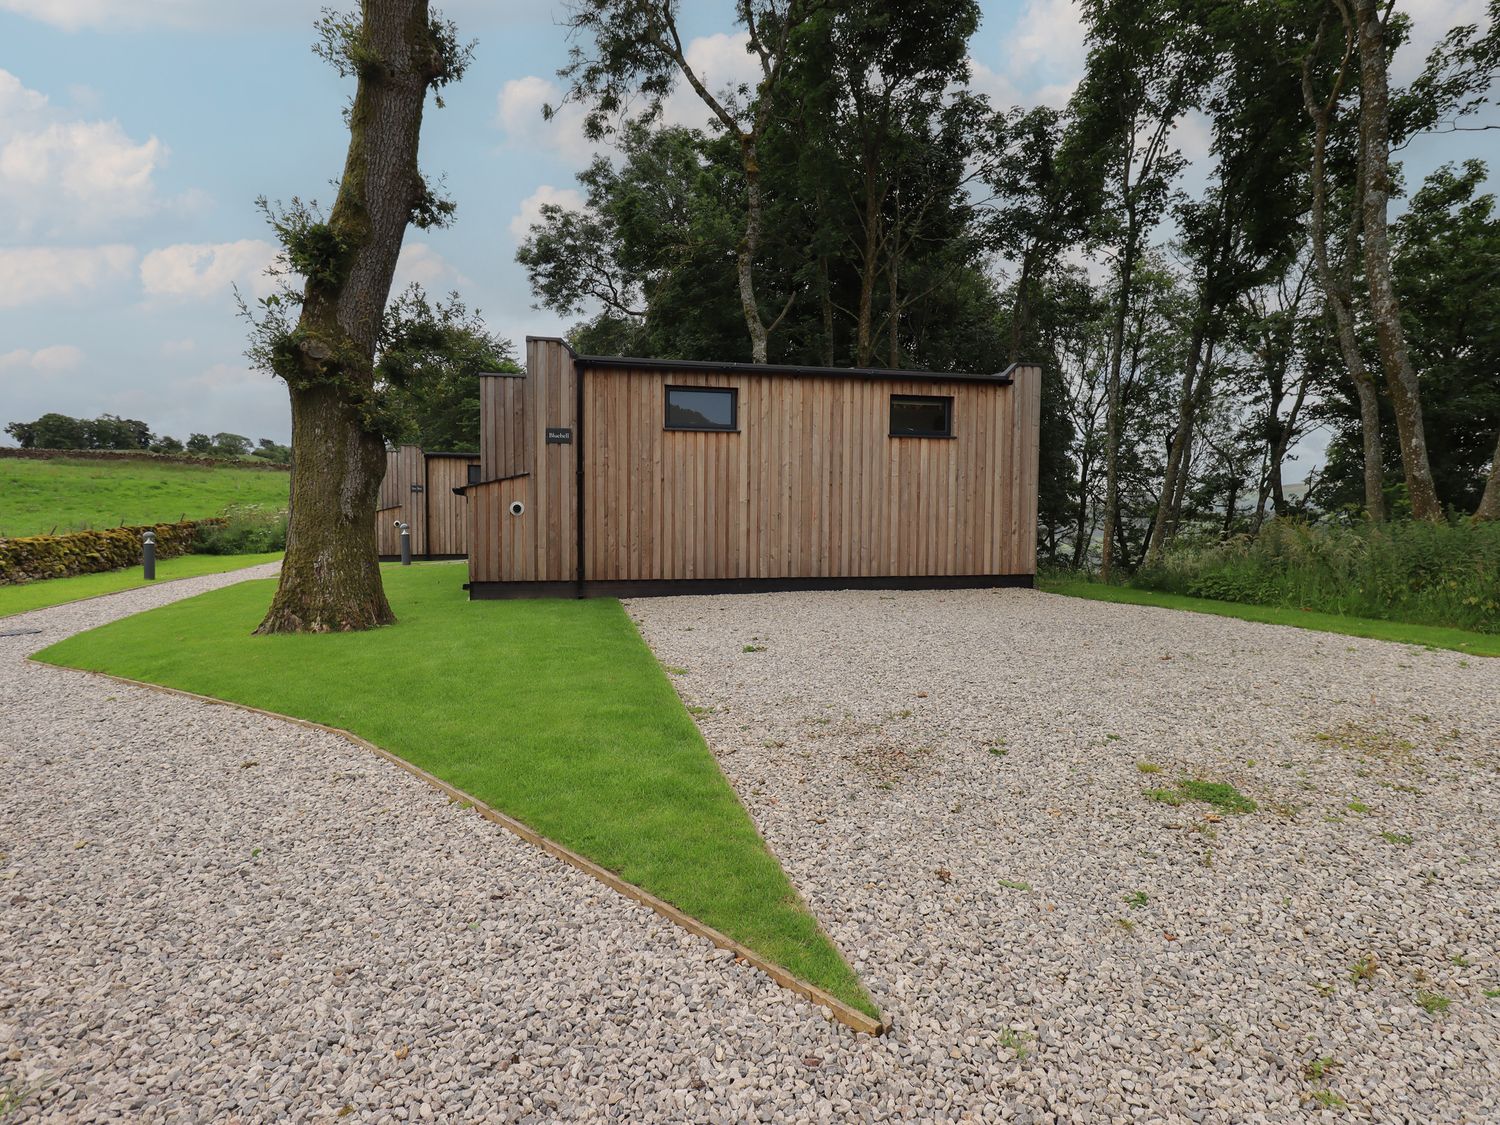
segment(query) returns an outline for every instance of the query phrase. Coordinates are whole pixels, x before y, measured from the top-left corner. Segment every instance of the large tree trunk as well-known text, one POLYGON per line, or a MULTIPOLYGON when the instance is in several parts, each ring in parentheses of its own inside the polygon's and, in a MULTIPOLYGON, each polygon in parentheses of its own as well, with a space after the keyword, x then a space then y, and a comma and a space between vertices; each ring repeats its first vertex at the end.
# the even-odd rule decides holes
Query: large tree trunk
POLYGON ((1326 20, 1302 65, 1301 80, 1305 108, 1314 125, 1310 172, 1310 237, 1317 276, 1325 299, 1325 306, 1334 323, 1340 354, 1360 404, 1365 507, 1368 518, 1378 523, 1385 519, 1381 439, 1377 390, 1364 362, 1355 329, 1351 278, 1361 222, 1357 198, 1347 225, 1343 277, 1335 273, 1328 251, 1327 224, 1327 143, 1347 61, 1349 46, 1332 91, 1321 103, 1314 94, 1312 82, 1312 63, 1321 46, 1326 20))
POLYGON ((308 271, 298 325, 281 346, 295 357, 277 369, 289 385, 293 423, 292 473, 288 546, 277 593, 257 633, 349 631, 370 628, 395 621, 380 581, 374 523, 376 502, 384 463, 384 441, 364 412, 374 386, 374 353, 384 310, 406 226, 426 193, 416 162, 427 87, 443 72, 444 60, 431 28, 427 0, 362 0, 358 89, 349 113, 350 144, 337 195, 324 232, 305 239, 309 247, 335 246, 308 271))
POLYGON ((1388 203, 1390 192, 1388 80, 1385 29, 1376 0, 1354 0, 1361 79, 1360 111, 1362 210, 1365 267, 1373 321, 1385 379, 1394 406, 1406 485, 1414 519, 1441 520, 1443 513, 1432 476, 1426 444, 1419 383, 1407 349, 1393 280, 1388 225, 1388 203))
MULTIPOLYGON (((1107 384, 1104 512, 1100 573, 1101 580, 1108 582, 1114 570, 1116 530, 1119 520, 1119 493, 1118 466, 1122 421, 1121 378, 1126 325, 1128 321, 1135 253, 1134 212, 1127 219, 1127 227, 1112 336, 1107 384)), ((1126 190, 1128 195, 1128 159, 1127 155, 1126 190)))
POLYGON ((1474 515, 1474 519, 1482 521, 1500 520, 1500 435, 1498 435, 1491 469, 1479 504, 1474 515))
POLYGON ((821 358, 824 366, 833 367, 835 362, 834 319, 834 306, 832 298, 827 254, 819 257, 819 272, 822 337, 821 346, 821 358))
POLYGON ((866 188, 864 223, 864 243, 861 256, 860 286, 857 309, 856 334, 856 366, 865 367, 871 365, 874 349, 873 311, 873 296, 879 271, 880 225, 880 212, 873 185, 873 171, 867 168, 865 176, 866 188))
POLYGON ((753 133, 741 136, 743 168, 746 180, 746 196, 747 210, 745 230, 738 247, 737 264, 740 299, 744 316, 751 341, 752 362, 768 363, 768 331, 760 313, 754 286, 754 263, 760 240, 762 205, 757 143, 753 133))
POLYGON ((1184 456, 1195 420, 1196 390, 1206 329, 1207 310, 1200 305, 1193 327, 1181 385, 1177 423, 1174 429, 1155 517, 1142 566, 1148 570, 1159 560, 1171 515, 1172 499, 1177 490, 1179 473, 1186 474, 1184 456))
POLYGON ((331 387, 292 388, 291 393, 293 424, 292 444, 291 517, 281 580, 272 608, 257 632, 346 631, 392 623, 395 619, 384 594, 379 571, 374 509, 385 468, 385 442, 366 430, 358 412, 331 387))

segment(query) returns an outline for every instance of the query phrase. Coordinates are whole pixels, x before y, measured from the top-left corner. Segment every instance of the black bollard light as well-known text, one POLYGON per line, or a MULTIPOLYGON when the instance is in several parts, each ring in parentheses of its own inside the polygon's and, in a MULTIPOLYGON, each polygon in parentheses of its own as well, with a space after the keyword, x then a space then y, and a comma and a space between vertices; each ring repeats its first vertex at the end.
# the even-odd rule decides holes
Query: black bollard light
POLYGON ((152 581, 156 578, 155 569, 156 558, 155 533, 151 530, 146 530, 143 537, 143 576, 145 580, 152 581))
POLYGON ((410 528, 408 523, 400 521, 395 521, 400 531, 401 555, 401 565, 410 566, 412 560, 411 551, 410 528))

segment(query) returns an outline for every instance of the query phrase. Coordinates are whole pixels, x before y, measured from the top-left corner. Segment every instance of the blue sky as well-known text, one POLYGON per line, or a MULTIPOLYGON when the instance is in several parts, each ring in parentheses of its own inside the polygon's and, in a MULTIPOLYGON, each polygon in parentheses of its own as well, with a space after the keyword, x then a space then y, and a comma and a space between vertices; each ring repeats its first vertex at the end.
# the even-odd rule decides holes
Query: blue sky
MULTIPOLYGON (((243 360, 244 326, 236 317, 231 285, 255 292, 273 247, 253 204, 255 196, 331 199, 347 140, 339 112, 351 89, 309 51, 319 3, 300 0, 0 0, 0 424, 54 410, 86 417, 108 412, 144 419, 159 433, 229 431, 286 440, 290 431, 285 389, 243 360)), ((480 47, 469 74, 425 120, 423 168, 443 175, 460 211, 453 230, 409 233, 397 281, 419 280, 431 291, 458 290, 500 334, 555 333, 566 325, 536 309, 513 252, 541 200, 569 200, 589 151, 571 114, 545 124, 539 114, 568 51, 559 4, 548 0, 451 0, 443 8, 480 47)), ((1061 102, 1076 79, 1085 55, 1070 0, 989 0, 973 50, 974 83, 1003 102, 1061 102)), ((687 0, 693 56, 713 78, 733 79, 746 65, 725 2, 687 0)), ((1406 69, 1451 23, 1476 19, 1483 0, 1417 0, 1402 5, 1416 17, 1418 49, 1407 52, 1406 69)), ((1481 150, 1472 137, 1424 142, 1407 155, 1413 172, 1481 150)), ((686 96, 669 111, 678 120, 699 122, 702 111, 686 96)), ((1190 154, 1201 141, 1189 127, 1182 141, 1190 154)))

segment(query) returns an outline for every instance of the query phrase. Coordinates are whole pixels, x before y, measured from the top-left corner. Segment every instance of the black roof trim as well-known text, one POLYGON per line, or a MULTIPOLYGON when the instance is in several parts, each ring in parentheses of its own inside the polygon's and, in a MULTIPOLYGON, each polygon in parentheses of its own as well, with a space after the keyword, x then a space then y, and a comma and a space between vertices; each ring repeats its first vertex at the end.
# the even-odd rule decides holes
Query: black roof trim
POLYGON ((655 370, 729 374, 878 379, 896 381, 970 382, 998 385, 1011 385, 1017 367, 1028 365, 1013 363, 1002 372, 989 374, 958 373, 867 367, 853 368, 779 364, 770 364, 584 355, 577 354, 563 339, 551 337, 527 337, 564 344, 578 365, 607 369, 640 368, 655 370))
POLYGON ((481 456, 476 452, 444 451, 424 451, 424 457, 458 458, 477 459, 481 456))

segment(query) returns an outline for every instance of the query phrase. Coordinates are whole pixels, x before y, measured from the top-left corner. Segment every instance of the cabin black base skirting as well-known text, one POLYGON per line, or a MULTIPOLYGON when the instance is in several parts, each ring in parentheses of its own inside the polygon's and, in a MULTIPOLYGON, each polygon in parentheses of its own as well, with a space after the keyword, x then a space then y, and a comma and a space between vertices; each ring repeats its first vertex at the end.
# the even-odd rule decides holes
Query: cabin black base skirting
POLYGON ((1035 588, 1035 574, 973 575, 774 578, 652 580, 561 582, 474 582, 466 584, 471 600, 500 600, 526 598, 638 597, 802 591, 963 589, 1008 587, 1035 588))
MULTIPOLYGON (((467 559, 467 555, 463 553, 447 554, 413 555, 412 562, 454 561, 467 559)), ((400 555, 383 554, 378 556, 380 563, 398 563, 402 560, 400 555)))

